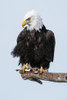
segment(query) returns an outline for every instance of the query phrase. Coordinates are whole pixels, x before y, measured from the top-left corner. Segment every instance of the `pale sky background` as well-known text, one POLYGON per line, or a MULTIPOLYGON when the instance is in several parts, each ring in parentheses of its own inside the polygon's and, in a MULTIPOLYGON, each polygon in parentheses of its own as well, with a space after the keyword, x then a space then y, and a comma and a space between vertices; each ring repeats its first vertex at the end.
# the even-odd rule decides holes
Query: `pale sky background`
POLYGON ((56 39, 56 44, 54 61, 51 65, 49 71, 52 72, 66 72, 67 74, 67 0, 0 0, 0 100, 67 100, 67 83, 55 83, 51 82, 43 81, 43 85, 41 85, 37 83, 29 81, 24 81, 21 77, 19 73, 15 71, 17 68, 21 68, 19 67, 18 66, 18 58, 13 58, 10 53, 16 44, 16 39, 18 35, 22 29, 21 25, 23 20, 24 15, 29 11, 33 9, 37 11, 41 16, 43 20, 44 25, 45 23, 46 28, 50 29, 54 32, 56 39))

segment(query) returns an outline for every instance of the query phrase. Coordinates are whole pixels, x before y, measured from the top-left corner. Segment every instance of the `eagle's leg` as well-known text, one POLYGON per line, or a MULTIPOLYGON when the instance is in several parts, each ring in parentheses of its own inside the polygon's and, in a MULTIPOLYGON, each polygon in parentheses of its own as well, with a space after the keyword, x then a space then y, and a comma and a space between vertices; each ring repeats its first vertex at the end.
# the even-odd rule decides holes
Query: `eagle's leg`
POLYGON ((24 74, 25 70, 25 69, 29 69, 28 63, 27 63, 19 70, 22 71, 24 74))
POLYGON ((41 65, 41 68, 37 70, 39 71, 37 72, 43 73, 44 72, 48 72, 48 70, 46 68, 45 71, 41 65))

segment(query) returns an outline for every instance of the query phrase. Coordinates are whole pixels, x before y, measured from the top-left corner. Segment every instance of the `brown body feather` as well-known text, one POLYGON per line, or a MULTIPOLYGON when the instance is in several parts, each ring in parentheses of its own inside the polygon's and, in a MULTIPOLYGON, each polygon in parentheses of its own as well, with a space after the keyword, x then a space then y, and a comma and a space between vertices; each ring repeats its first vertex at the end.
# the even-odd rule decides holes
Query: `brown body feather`
POLYGON ((48 69, 49 67, 50 62, 53 61, 54 55, 55 41, 54 33, 51 31, 46 29, 44 25, 41 30, 40 28, 40 31, 35 31, 37 30, 30 31, 26 29, 28 28, 24 28, 24 29, 19 35, 17 39, 17 44, 12 52, 13 56, 16 57, 14 56, 20 57, 19 64, 21 63, 22 65, 26 63, 29 63, 32 67, 36 67, 40 68, 40 66, 43 66, 44 69, 48 69))

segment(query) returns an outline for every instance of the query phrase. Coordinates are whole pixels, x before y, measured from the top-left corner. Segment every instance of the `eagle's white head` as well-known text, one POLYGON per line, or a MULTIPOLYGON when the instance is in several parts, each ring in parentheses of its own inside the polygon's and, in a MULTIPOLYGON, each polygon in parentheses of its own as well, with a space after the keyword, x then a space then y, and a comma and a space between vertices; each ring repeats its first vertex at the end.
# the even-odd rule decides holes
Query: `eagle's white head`
POLYGON ((35 11, 33 10, 29 12, 25 15, 24 20, 22 24, 22 28, 23 27, 26 25, 27 25, 27 29, 31 31, 34 30, 32 29, 38 30, 42 28, 43 24, 42 20, 38 13, 35 11))

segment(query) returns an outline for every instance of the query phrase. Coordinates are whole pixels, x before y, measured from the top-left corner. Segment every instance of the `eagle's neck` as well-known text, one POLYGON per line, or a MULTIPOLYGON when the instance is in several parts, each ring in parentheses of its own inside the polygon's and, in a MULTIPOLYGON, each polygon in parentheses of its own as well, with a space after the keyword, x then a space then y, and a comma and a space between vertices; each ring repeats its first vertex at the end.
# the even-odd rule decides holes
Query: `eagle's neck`
POLYGON ((32 32, 32 31, 39 32, 46 32, 47 30, 45 26, 43 24, 42 28, 41 28, 37 30, 35 28, 31 30, 29 29, 28 28, 28 27, 25 28, 26 30, 32 32))

